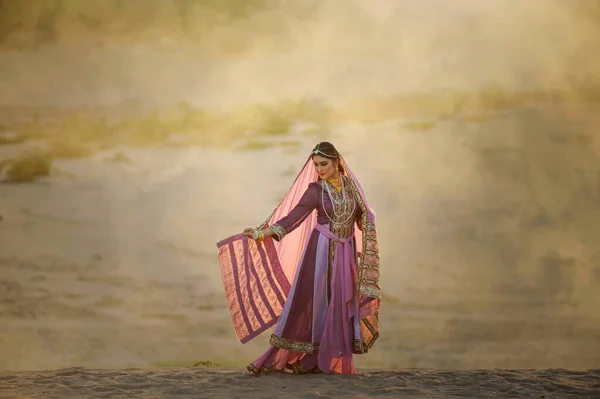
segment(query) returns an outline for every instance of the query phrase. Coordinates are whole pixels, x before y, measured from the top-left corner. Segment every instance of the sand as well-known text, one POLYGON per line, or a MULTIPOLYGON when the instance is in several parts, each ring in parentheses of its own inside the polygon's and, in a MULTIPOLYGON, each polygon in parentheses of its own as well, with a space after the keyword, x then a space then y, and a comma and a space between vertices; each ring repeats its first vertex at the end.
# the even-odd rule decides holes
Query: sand
POLYGON ((81 368, 70 368, 54 371, 0 372, 0 397, 8 399, 41 398, 117 398, 121 397, 144 398, 237 398, 241 397, 262 398, 402 398, 425 397, 500 398, 600 398, 600 369, 584 371, 570 371, 562 369, 534 370, 492 370, 452 371, 421 369, 391 370, 365 370, 353 376, 305 375, 276 374, 255 377, 237 368, 198 368, 122 369, 100 370, 81 368))

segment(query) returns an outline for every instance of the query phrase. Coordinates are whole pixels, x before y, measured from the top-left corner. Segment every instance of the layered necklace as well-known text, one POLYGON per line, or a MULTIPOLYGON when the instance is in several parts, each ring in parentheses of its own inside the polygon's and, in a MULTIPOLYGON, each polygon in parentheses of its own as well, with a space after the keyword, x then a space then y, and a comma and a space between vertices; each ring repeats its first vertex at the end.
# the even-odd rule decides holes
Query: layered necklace
MULTIPOLYGON (((331 222, 338 225, 342 225, 348 222, 353 217, 355 208, 355 202, 354 193, 352 192, 350 197, 347 196, 344 178, 341 174, 339 179, 341 188, 340 192, 341 194, 340 199, 336 199, 331 190, 332 183, 325 180, 322 181, 322 203, 323 209, 326 215, 331 222), (324 201, 326 191, 332 204, 334 217, 332 218, 327 212, 324 201), (343 221, 339 221, 343 216, 347 216, 343 221)), ((333 188, 337 190, 339 188, 335 187, 333 188)))

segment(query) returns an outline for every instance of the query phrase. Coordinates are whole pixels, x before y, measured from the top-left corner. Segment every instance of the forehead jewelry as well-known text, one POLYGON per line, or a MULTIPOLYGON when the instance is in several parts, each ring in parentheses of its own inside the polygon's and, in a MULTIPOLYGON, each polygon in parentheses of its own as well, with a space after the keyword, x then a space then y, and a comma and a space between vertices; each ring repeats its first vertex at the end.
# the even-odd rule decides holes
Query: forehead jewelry
POLYGON ((311 154, 315 155, 319 154, 319 153, 326 157, 331 158, 333 158, 337 156, 338 155, 332 154, 328 154, 321 151, 317 148, 311 152, 313 153, 311 154))

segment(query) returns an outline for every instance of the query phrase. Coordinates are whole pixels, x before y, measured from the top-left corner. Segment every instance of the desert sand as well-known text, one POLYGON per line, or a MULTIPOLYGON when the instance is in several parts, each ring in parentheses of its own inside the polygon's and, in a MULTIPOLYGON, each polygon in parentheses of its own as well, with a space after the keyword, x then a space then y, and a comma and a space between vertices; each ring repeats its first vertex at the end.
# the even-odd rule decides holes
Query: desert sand
POLYGON ((600 387, 600 370, 572 371, 558 369, 540 370, 493 370, 453 371, 421 369, 391 370, 365 370, 358 375, 346 376, 274 374, 256 377, 235 368, 182 368, 97 370, 81 368, 69 368, 55 371, 39 372, 0 372, 0 396, 7 399, 42 398, 118 398, 123 397, 146 398, 257 398, 346 398, 350 399, 371 398, 426 398, 430 397, 487 398, 597 398, 600 387))

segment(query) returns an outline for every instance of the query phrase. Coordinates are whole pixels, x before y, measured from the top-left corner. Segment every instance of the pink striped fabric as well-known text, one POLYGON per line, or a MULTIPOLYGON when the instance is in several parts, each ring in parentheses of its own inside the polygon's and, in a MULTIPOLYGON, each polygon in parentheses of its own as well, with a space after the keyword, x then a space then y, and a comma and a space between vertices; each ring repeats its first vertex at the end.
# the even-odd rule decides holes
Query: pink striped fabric
POLYGON ((219 261, 221 268, 222 278, 236 334, 242 343, 247 342, 275 324, 281 313, 290 288, 290 284, 279 262, 273 239, 269 237, 260 244, 242 234, 238 234, 221 241, 217 244, 219 261))

